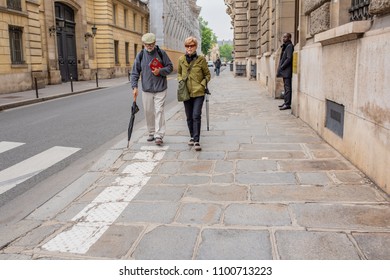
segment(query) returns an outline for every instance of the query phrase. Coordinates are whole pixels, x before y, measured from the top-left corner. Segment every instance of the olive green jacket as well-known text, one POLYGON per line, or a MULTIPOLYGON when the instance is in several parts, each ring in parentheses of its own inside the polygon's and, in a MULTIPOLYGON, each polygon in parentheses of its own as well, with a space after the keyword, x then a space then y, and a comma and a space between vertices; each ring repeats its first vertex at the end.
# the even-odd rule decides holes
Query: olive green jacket
MULTIPOLYGON (((189 76, 187 80, 187 87, 190 93, 190 97, 197 97, 205 95, 205 89, 207 85, 211 78, 211 76, 206 60, 204 56, 199 56, 192 62, 193 64, 189 76)), ((185 55, 184 55, 179 58, 178 65, 178 81, 180 81, 187 77, 188 67, 189 69, 190 65, 186 60, 185 55)))

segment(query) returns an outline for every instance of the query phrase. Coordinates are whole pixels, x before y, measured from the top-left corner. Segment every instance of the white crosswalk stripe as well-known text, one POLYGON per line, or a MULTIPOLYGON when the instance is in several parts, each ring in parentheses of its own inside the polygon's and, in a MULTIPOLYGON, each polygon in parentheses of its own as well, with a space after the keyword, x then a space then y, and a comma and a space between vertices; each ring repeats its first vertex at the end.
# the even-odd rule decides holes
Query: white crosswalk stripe
MULTIPOLYGON (((8 168, 0 171, 0 195, 7 191, 13 188, 17 185, 27 180, 36 175, 44 170, 68 157, 80 150, 80 148, 65 147, 55 146, 23 161, 8 168)), ((9 149, 23 143, 15 143, 7 142, 5 143, 1 142, 0 149, 9 149)))
POLYGON ((165 152, 169 146, 160 147, 148 146, 142 146, 141 151, 134 155, 135 162, 128 165, 122 172, 125 177, 121 176, 117 177, 115 181, 116 185, 108 187, 99 194, 94 200, 75 216, 71 219, 75 224, 67 230, 61 233, 42 246, 43 250, 54 251, 83 254, 87 253, 90 248, 105 232, 109 227, 121 214, 132 200, 141 190, 147 183, 150 178, 150 174, 164 156, 165 152))
POLYGON ((25 144, 25 143, 16 142, 0 141, 0 154, 7 151, 15 148, 25 144))

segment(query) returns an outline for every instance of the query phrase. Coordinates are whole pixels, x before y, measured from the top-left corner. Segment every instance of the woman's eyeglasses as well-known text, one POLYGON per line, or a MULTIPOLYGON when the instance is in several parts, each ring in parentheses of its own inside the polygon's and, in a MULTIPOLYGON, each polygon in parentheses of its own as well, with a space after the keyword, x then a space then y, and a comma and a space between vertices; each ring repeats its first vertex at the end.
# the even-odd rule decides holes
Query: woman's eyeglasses
POLYGON ((191 48, 195 47, 195 45, 185 45, 185 48, 191 48))

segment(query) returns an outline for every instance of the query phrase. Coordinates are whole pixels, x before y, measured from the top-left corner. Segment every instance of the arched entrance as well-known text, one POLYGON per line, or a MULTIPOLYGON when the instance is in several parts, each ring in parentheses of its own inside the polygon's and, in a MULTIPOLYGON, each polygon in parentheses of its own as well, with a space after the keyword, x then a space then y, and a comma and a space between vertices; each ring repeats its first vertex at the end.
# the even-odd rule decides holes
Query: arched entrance
POLYGON ((58 60, 60 73, 62 77, 62 81, 66 82, 73 78, 73 80, 77 80, 77 62, 76 45, 75 28, 74 13, 73 9, 66 5, 62 3, 56 2, 55 4, 56 26, 60 26, 60 28, 57 28, 57 42, 58 60))

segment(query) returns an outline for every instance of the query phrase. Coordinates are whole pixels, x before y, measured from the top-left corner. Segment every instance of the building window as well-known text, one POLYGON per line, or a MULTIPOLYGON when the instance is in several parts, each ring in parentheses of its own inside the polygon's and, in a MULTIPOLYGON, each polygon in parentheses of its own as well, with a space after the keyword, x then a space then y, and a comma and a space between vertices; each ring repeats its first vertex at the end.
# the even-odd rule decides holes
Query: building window
POLYGON ((135 60, 138 53, 138 44, 134 44, 134 58, 135 60))
POLYGON ((125 42, 125 60, 127 65, 130 64, 129 53, 129 43, 127 42, 125 42))
POLYGON ((124 27, 127 28, 128 26, 128 10, 126 9, 124 9, 124 27))
POLYGON ((144 33, 144 19, 145 18, 141 17, 141 33, 144 33))
POLYGON ((119 64, 119 41, 115 40, 114 43, 115 60, 115 64, 119 64))
POLYGON ((353 21, 367 20, 372 18, 373 17, 369 14, 369 10, 370 0, 352 0, 350 9, 349 10, 350 16, 350 20, 353 21))
POLYGON ((117 5, 115 4, 113 4, 113 24, 116 25, 117 21, 117 5))
POLYGON ((21 11, 22 9, 21 4, 21 0, 7 0, 7 8, 10 9, 17 10, 21 11))
POLYGON ((11 55, 11 60, 12 64, 24 64, 23 56, 22 39, 22 35, 23 31, 21 27, 13 26, 9 26, 10 49, 11 55))
POLYGON ((136 13, 133 13, 133 30, 136 31, 136 20, 137 16, 136 13))

